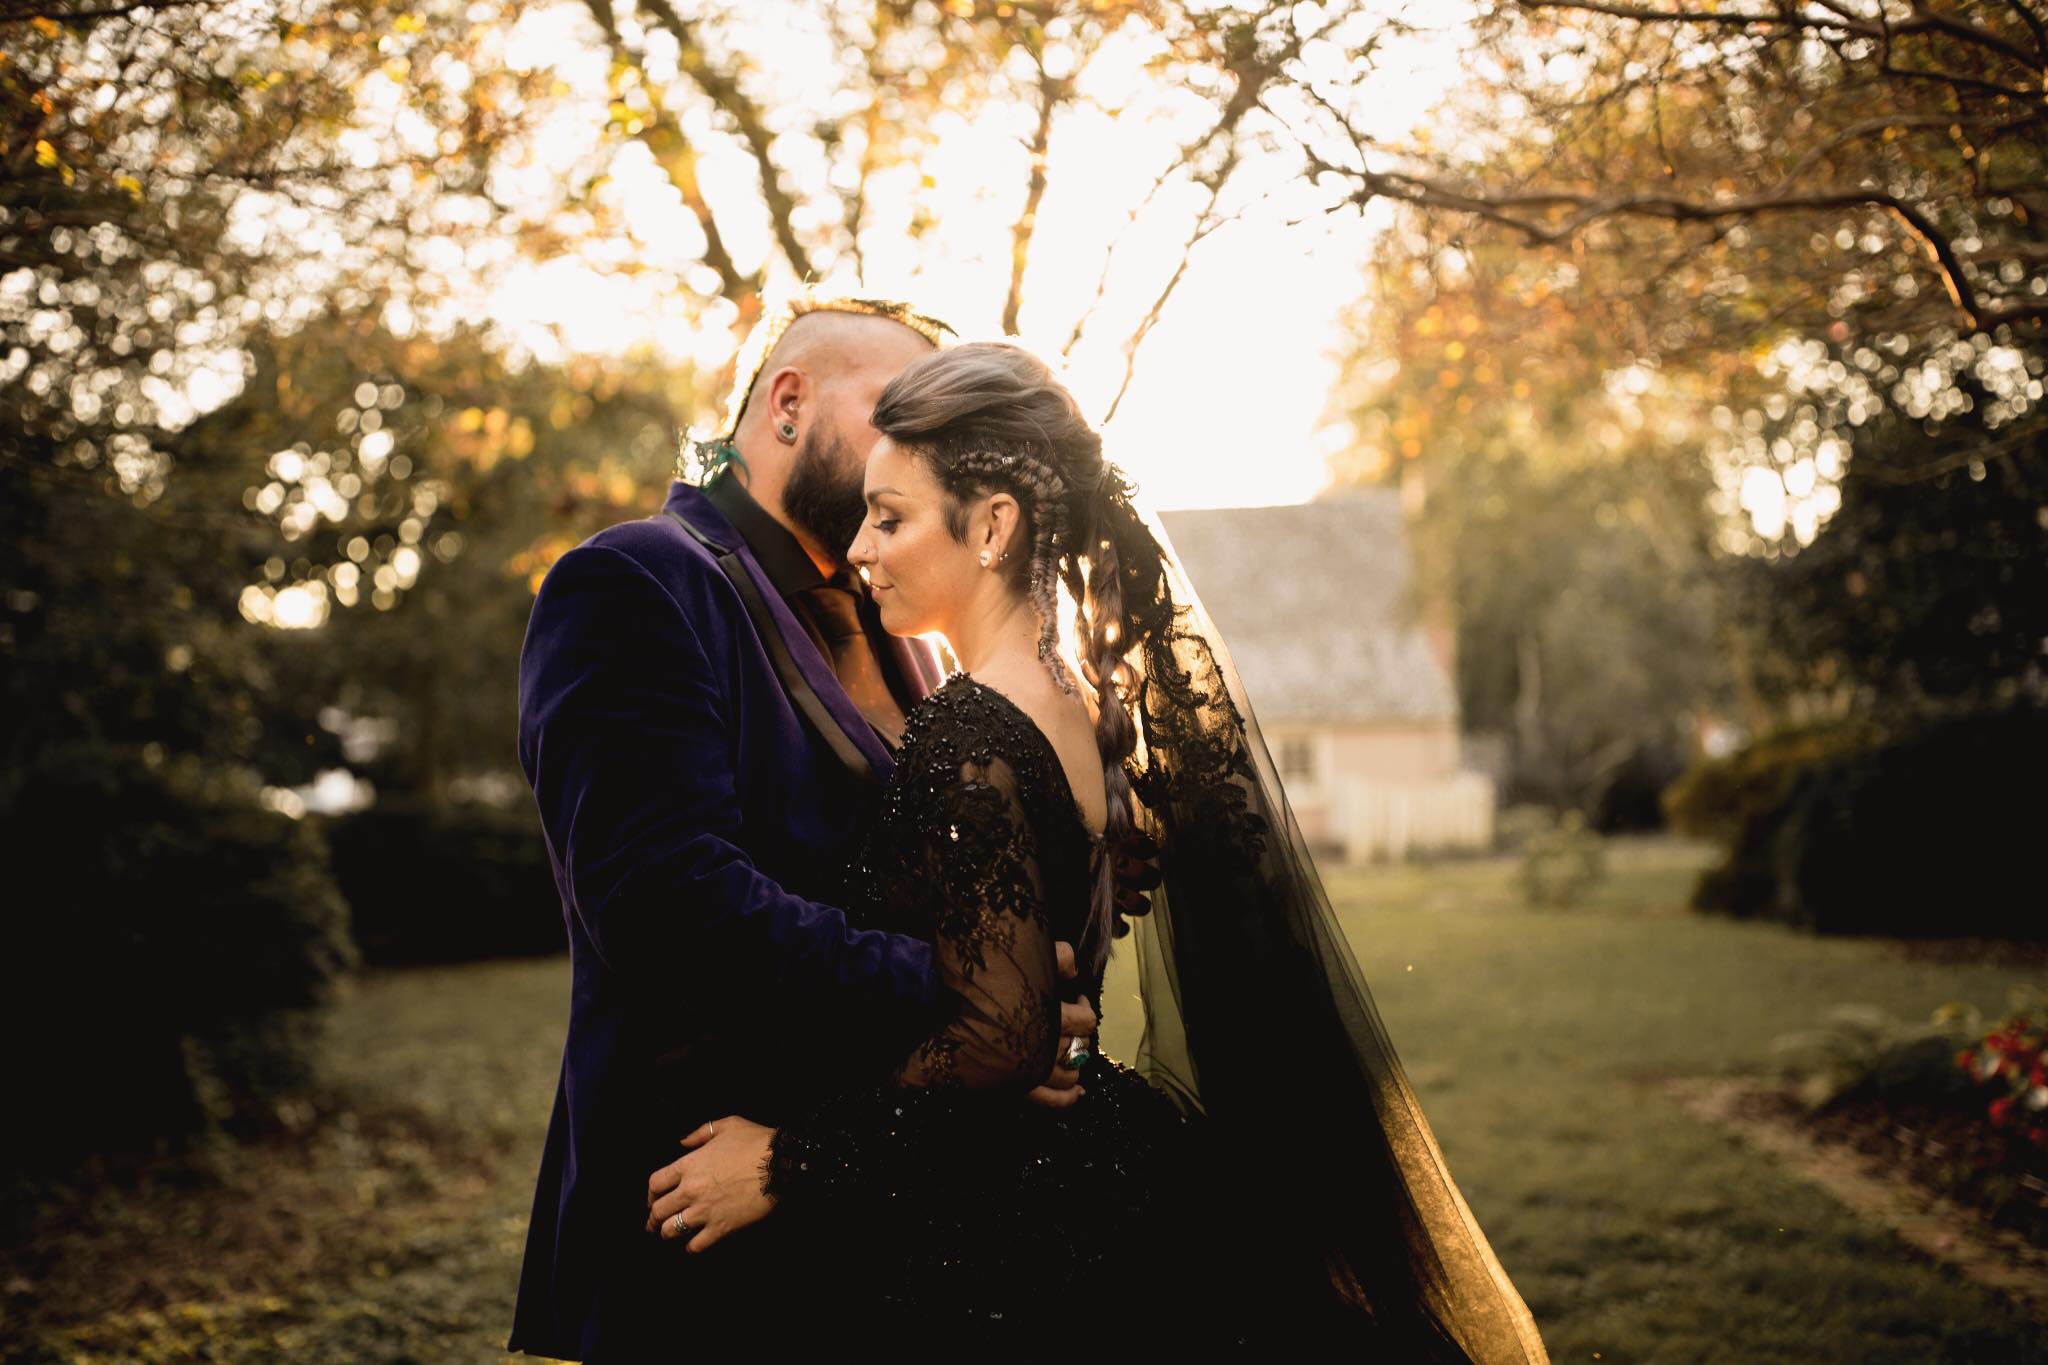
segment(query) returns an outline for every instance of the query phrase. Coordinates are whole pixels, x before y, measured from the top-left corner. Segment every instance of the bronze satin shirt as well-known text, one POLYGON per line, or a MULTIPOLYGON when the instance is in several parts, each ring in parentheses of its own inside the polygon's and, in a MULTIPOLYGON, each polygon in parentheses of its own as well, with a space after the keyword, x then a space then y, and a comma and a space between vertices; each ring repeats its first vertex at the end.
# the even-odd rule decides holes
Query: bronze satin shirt
POLYGON ((827 579, 819 570, 793 534, 775 520, 727 469, 702 487, 704 494, 742 536, 753 555, 860 711, 892 753, 900 747, 906 712, 915 694, 894 668, 878 613, 863 586, 847 569, 827 579))

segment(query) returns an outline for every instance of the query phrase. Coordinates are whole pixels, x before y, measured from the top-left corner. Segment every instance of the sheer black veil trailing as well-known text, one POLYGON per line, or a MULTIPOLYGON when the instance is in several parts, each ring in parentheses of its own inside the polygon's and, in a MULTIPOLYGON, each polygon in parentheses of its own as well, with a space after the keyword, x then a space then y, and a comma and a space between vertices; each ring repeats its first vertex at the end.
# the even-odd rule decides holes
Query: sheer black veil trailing
POLYGON ((1127 685, 1141 738, 1129 766, 1142 824, 1159 845, 1161 878, 1148 912, 1117 927, 1136 962, 1146 1023, 1134 1067, 1191 1113, 1227 1177, 1217 1183, 1214 1232, 1262 1310, 1332 1344, 1356 1342, 1387 1362, 1469 1362, 1473 1365, 1535 1365, 1548 1359, 1533 1320, 1453 1181, 1310 859, 1229 653, 1156 520, 1143 516, 1113 473, 1099 526, 1116 544, 1131 655, 1127 685))

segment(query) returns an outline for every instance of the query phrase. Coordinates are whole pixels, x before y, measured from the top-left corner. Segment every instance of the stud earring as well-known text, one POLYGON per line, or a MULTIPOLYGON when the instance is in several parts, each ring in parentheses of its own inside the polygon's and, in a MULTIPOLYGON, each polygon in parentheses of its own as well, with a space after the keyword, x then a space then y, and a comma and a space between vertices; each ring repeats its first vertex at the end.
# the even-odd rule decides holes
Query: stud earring
POLYGON ((785 421, 777 426, 777 434, 784 443, 793 443, 797 434, 797 428, 793 423, 785 421))
POLYGON ((978 561, 981 566, 985 568, 990 566, 992 561, 991 553, 987 550, 982 550, 978 556, 978 561))

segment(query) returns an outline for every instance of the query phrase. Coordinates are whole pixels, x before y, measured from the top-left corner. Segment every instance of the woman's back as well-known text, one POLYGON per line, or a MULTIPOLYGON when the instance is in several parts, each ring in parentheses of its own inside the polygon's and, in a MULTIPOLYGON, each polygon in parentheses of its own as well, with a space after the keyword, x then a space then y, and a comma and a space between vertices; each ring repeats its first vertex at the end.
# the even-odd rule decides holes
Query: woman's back
POLYGON ((1090 835, 1099 836, 1107 820, 1103 757, 1097 738, 1094 708, 1080 694, 1064 691, 1048 668, 1034 658, 1025 661, 1003 660, 972 676, 981 689, 997 693, 997 710, 1003 701, 1031 722, 1063 773, 1074 807, 1090 835))

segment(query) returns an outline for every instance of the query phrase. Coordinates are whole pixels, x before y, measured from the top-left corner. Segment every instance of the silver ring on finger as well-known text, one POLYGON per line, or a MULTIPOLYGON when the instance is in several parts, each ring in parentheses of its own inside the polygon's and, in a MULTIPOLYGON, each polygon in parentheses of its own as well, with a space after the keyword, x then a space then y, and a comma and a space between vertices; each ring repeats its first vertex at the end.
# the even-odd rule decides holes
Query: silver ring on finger
POLYGON ((673 1235, 678 1239, 686 1240, 702 1229, 691 1225, 686 1221, 683 1213, 679 1212, 671 1216, 669 1223, 673 1235))

